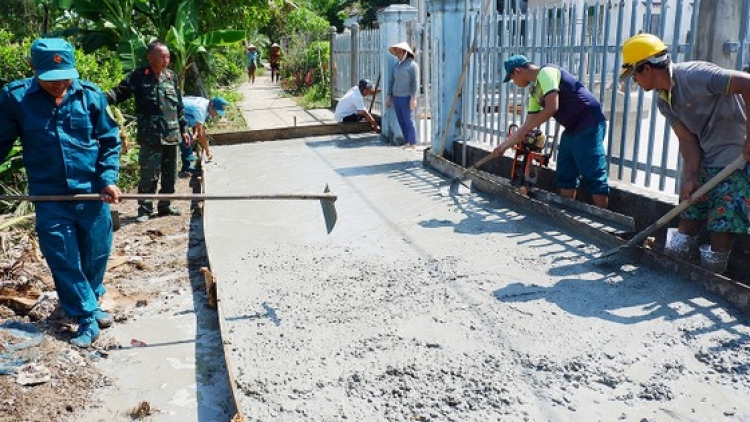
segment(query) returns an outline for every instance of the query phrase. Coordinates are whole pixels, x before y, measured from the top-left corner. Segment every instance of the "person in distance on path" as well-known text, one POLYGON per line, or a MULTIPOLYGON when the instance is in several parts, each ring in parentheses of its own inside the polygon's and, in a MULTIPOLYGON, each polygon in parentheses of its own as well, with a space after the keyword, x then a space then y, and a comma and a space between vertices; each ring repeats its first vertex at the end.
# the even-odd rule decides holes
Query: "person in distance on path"
POLYGON ((248 72, 249 83, 250 82, 254 84, 255 78, 256 70, 260 63, 260 54, 255 45, 249 44, 246 50, 246 65, 248 72))
POLYGON ((280 77, 280 66, 281 62, 282 52, 280 45, 276 43, 273 43, 270 48, 269 60, 271 81, 274 82, 278 82, 280 77))

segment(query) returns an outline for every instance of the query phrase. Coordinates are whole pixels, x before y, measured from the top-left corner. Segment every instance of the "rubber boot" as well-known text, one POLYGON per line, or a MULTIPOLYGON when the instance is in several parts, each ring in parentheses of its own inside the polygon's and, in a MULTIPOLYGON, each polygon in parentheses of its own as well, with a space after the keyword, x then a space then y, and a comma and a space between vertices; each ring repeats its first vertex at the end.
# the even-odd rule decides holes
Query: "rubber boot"
POLYGON ((730 252, 716 252, 712 250, 710 244, 700 245, 700 266, 705 269, 720 274, 726 270, 730 252))
POLYGON ((674 228, 669 228, 667 232, 666 241, 663 254, 686 261, 690 261, 695 258, 697 242, 697 236, 690 236, 684 233, 680 233, 678 229, 674 228))

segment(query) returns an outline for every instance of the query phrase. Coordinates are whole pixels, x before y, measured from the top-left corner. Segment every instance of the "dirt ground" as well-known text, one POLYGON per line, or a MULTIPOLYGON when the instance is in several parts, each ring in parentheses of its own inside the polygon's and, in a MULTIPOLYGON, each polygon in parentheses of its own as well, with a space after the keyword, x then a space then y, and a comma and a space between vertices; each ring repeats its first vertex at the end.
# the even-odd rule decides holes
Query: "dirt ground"
MULTIPOLYGON (((58 305, 50 272, 36 247, 33 230, 33 220, 29 219, 25 228, 6 229, 0 232, 0 328, 12 321, 24 322, 43 333, 41 343, 22 349, 25 339, 17 331, 0 329, 0 372, 13 372, 0 377, 0 422, 78 420, 91 409, 105 407, 96 391, 117 388, 118 377, 112 376, 97 363, 105 361, 111 353, 130 344, 120 344, 110 333, 120 325, 130 324, 148 314, 161 312, 159 303, 166 291, 175 294, 197 292, 203 297, 200 269, 208 265, 203 244, 201 220, 190 211, 198 205, 183 201, 174 204, 183 211, 183 216, 154 218, 142 225, 134 222, 137 205, 135 201, 126 201, 114 207, 120 215, 121 227, 115 234, 113 250, 105 280, 107 292, 101 306, 115 315, 115 327, 104 330, 92 348, 85 350, 73 347, 68 342, 77 327, 64 316, 58 305), (200 253, 188 253, 192 249, 200 253)), ((154 413, 148 402, 134 402, 130 410, 121 415, 123 420, 139 419, 154 413)), ((189 193, 198 179, 178 179, 177 193, 189 193)))

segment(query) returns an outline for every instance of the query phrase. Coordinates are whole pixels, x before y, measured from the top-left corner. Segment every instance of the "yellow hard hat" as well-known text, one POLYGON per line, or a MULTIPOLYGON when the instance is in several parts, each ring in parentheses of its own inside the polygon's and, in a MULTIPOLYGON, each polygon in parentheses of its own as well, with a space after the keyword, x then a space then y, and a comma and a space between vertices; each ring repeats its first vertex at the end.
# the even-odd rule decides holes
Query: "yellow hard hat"
POLYGON ((624 42, 622 49, 622 55, 623 61, 622 70, 620 74, 620 80, 623 80, 631 76, 637 67, 642 64, 648 62, 656 64, 661 62, 669 58, 666 54, 668 48, 661 39, 652 34, 646 33, 641 33, 633 36, 624 42))

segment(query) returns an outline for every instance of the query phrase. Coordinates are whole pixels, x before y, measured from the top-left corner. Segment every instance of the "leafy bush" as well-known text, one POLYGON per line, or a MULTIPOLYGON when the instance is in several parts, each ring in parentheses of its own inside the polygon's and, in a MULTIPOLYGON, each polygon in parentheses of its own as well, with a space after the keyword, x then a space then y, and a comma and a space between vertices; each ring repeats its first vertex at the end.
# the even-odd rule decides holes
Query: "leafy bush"
POLYGON ((282 75, 281 86, 288 93, 294 95, 300 95, 314 86, 320 84, 326 84, 329 79, 328 60, 329 62, 330 49, 328 41, 318 41, 303 45, 305 48, 300 50, 290 49, 291 53, 285 56, 281 68, 282 75))
POLYGON ((16 42, 12 41, 13 35, 9 32, 4 30, 0 30, 0 87, 14 80, 28 77, 33 74, 29 65, 29 58, 30 47, 32 40, 27 39, 20 42, 16 42))
POLYGON ((301 106, 307 109, 329 108, 331 104, 331 97, 330 84, 324 83, 318 83, 305 90, 302 96, 300 97, 299 102, 301 106))
MULTIPOLYGON (((217 47, 210 50, 207 54, 201 55, 197 63, 204 88, 210 91, 223 87, 230 86, 234 84, 244 76, 245 72, 245 58, 243 48, 241 44, 225 47, 217 47)), ((185 91, 199 93, 201 91, 196 85, 198 81, 190 80, 186 80, 185 91)))
POLYGON ((124 77, 122 66, 115 53, 104 49, 100 49, 90 54, 84 54, 81 49, 77 49, 75 53, 76 61, 76 66, 82 79, 88 80, 98 85, 105 92, 116 86, 124 77))

